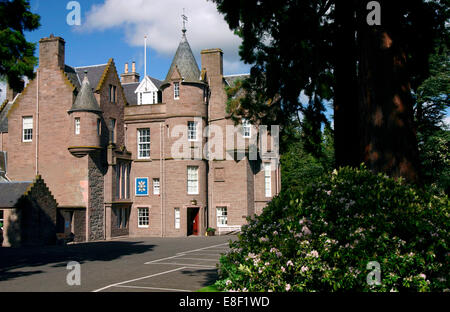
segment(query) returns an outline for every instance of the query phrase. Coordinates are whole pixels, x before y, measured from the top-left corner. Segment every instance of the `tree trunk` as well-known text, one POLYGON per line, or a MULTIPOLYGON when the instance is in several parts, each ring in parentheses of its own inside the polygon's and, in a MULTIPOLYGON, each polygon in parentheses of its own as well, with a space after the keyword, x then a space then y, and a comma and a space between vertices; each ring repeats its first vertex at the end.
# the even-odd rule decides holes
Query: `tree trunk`
POLYGON ((411 93, 410 78, 408 74, 406 54, 401 45, 400 38, 396 37, 395 30, 392 26, 400 19, 400 13, 395 5, 391 6, 388 1, 381 1, 381 8, 382 24, 378 26, 369 26, 366 22, 367 11, 365 6, 365 0, 358 9, 358 27, 359 61, 358 76, 359 106, 358 131, 360 135, 360 154, 363 160, 370 169, 376 172, 382 172, 394 177, 402 177, 409 181, 418 182, 418 152, 416 132, 414 128, 413 111, 414 100, 411 93))

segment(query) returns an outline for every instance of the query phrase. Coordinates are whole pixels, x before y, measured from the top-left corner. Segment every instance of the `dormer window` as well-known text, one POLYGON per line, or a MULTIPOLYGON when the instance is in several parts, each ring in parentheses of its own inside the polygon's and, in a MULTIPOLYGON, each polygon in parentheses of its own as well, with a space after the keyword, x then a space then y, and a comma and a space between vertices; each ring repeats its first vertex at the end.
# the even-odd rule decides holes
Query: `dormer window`
POLYGON ((175 82, 174 85, 174 99, 177 99, 175 100, 179 99, 180 91, 179 86, 179 82, 175 82))

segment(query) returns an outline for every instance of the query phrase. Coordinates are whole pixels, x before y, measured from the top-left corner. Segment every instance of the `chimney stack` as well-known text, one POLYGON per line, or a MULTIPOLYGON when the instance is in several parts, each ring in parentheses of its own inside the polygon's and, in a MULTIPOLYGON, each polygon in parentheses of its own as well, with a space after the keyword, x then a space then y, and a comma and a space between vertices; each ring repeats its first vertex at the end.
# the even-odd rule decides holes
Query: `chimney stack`
POLYGON ((129 67, 127 62, 125 65, 125 71, 122 75, 121 73, 121 81, 123 84, 132 83, 139 83, 140 79, 140 75, 137 73, 136 72, 136 65, 134 61, 132 63, 132 70, 133 71, 129 72, 129 67))
POLYGON ((56 37, 52 34, 47 38, 42 38, 39 42, 39 68, 44 69, 63 69, 65 65, 65 43, 64 39, 60 37, 56 37))

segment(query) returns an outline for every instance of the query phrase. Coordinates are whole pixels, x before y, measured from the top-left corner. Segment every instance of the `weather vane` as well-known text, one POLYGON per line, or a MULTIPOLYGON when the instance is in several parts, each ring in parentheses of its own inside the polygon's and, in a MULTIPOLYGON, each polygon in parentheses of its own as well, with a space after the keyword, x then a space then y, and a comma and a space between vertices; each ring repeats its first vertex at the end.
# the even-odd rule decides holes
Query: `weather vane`
POLYGON ((183 12, 182 16, 183 22, 183 28, 182 30, 184 34, 186 31, 186 22, 188 22, 188 18, 185 14, 185 10, 183 7, 183 12))

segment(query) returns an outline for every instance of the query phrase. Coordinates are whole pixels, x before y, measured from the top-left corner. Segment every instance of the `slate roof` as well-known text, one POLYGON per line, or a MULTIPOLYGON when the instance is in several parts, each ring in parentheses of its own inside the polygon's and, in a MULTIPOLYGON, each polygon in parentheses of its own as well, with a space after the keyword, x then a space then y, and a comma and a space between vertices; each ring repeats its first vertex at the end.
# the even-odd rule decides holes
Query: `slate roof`
POLYGON ((161 81, 155 78, 148 76, 152 82, 158 89, 158 91, 163 83, 163 81, 161 81))
POLYGON ((78 111, 89 112, 101 113, 102 111, 95 97, 93 92, 92 87, 88 78, 88 74, 85 74, 82 84, 81 88, 73 105, 69 112, 74 112, 78 111))
POLYGON ((250 75, 248 74, 239 74, 235 75, 230 75, 224 76, 224 78, 225 82, 230 86, 233 86, 237 80, 243 80, 250 77, 250 75))
POLYGON ((28 188, 34 182, 0 182, 0 208, 13 208, 20 198, 24 195, 28 188))
MULTIPOLYGON (((235 75, 228 75, 223 77, 223 78, 225 82, 228 86, 233 87, 238 80, 244 80, 250 77, 250 75, 248 74, 239 74, 235 75)), ((238 98, 244 95, 244 91, 242 88, 235 94, 234 98, 238 98)))
POLYGON ((75 70, 77 74, 80 84, 85 74, 84 73, 86 70, 88 73, 88 78, 92 88, 95 89, 98 85, 108 64, 100 64, 102 65, 97 65, 81 67, 76 67, 75 70))
POLYGON ((176 67, 177 67, 181 75, 185 82, 199 82, 200 76, 200 70, 186 37, 185 33, 183 33, 182 39, 179 45, 165 80, 167 83, 172 74, 176 67))
POLYGON ((78 90, 80 90, 81 86, 81 80, 80 80, 76 71, 73 67, 66 65, 65 66, 64 71, 68 78, 71 82, 77 89, 78 90))
POLYGON ((123 84, 122 85, 126 99, 129 105, 137 105, 137 96, 135 93, 135 91, 140 84, 138 81, 137 83, 133 83, 123 84))

